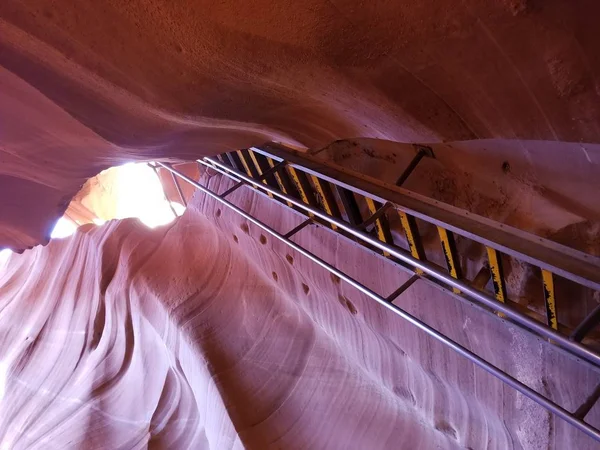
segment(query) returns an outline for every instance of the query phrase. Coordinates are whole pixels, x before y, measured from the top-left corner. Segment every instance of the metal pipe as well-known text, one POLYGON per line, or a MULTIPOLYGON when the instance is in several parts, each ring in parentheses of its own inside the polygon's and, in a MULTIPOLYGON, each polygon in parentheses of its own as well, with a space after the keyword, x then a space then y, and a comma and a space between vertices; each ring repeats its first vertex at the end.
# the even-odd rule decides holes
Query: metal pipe
POLYGON ((286 161, 282 161, 278 163, 271 167, 259 176, 259 177, 256 179, 261 181, 266 179, 271 175, 278 171, 282 168, 286 166, 287 162, 286 161))
POLYGON ((360 195, 367 196, 380 203, 391 202, 404 212, 482 244, 493 247, 503 253, 529 263, 592 289, 600 291, 600 258, 578 251, 513 227, 483 217, 424 196, 359 173, 325 160, 315 158, 306 153, 272 144, 265 144, 265 150, 253 146, 252 151, 269 155, 272 159, 280 161, 285 159, 289 165, 318 176, 322 179, 360 195))
POLYGON ((285 238, 289 238, 306 227, 307 226, 313 223, 314 223, 313 219, 307 219, 294 228, 284 235, 285 238))
POLYGON ((570 336, 570 339, 579 342, 592 330, 597 326, 600 321, 600 305, 598 305, 573 331, 570 336))
POLYGON ((167 195, 161 180, 160 175, 156 166, 150 163, 146 163, 154 172, 158 179, 159 183, 160 183, 163 194, 163 196, 165 200, 172 212, 175 218, 179 217, 178 216, 174 208, 167 195))
POLYGON ((386 203, 379 208, 379 209, 363 222, 355 227, 358 229, 365 229, 378 220, 389 208, 393 206, 390 202, 386 202, 386 203))
POLYGON ((319 218, 335 225, 339 228, 375 247, 390 254, 402 261, 459 291, 474 300, 479 302, 496 311, 501 312, 507 317, 537 333, 542 336, 552 340, 557 344, 594 365, 600 368, 600 356, 581 344, 570 340, 556 331, 537 321, 515 311, 505 304, 498 301, 466 283, 449 275, 428 262, 416 259, 406 252, 388 244, 350 225, 344 221, 328 215, 318 209, 268 186, 257 182, 251 178, 219 163, 209 158, 204 158, 217 166, 229 171, 242 180, 248 183, 287 201, 319 218))
POLYGON ((295 243, 267 225, 193 180, 169 166, 159 162, 158 164, 176 174, 210 197, 236 212, 247 220, 302 254, 321 267, 334 274, 364 294, 434 338, 468 359, 475 364, 548 410, 593 438, 600 442, 600 431, 574 416, 568 411, 535 391, 500 369, 486 361, 477 355, 390 302, 348 275, 332 266, 312 253, 295 243))
POLYGON ((583 420, 596 403, 600 398, 600 383, 588 398, 573 414, 576 418, 583 420))
MULTIPOLYGON (((460 294, 456 294, 453 290, 446 287, 437 280, 421 276, 422 280, 427 282, 432 286, 442 291, 460 301, 474 308, 481 313, 489 315, 496 318, 498 316, 495 310, 491 309, 460 294)), ((348 243, 361 246, 361 247, 373 252, 373 255, 383 258, 381 253, 374 251, 360 243, 356 237, 352 237, 340 232, 335 232, 342 238, 347 239, 348 243)), ((236 182, 240 182, 233 174, 215 167, 207 161, 199 160, 197 162, 218 172, 236 182)), ((404 271, 411 275, 415 273, 414 269, 404 263, 385 258, 386 262, 396 265, 399 269, 404 271)), ((581 361, 578 356, 563 347, 555 346, 558 353, 577 362, 581 361)), ((523 327, 524 330, 531 333, 543 344, 548 344, 547 340, 537 334, 532 333, 528 328, 523 327)), ((583 362, 588 363, 590 368, 600 374, 600 366, 597 366, 584 359, 583 362)), ((482 290, 485 286, 479 286, 475 283, 480 275, 479 273, 471 285, 478 290, 482 290)), ((311 222, 317 226, 322 226, 329 230, 332 228, 327 226, 320 221, 313 221, 311 222)), ((292 205, 288 205, 293 213, 306 217, 305 214, 293 208, 292 205)), ((259 190, 254 192, 271 199, 265 192, 259 190)), ((345 191, 353 196, 352 191, 346 191, 341 187, 340 198, 345 191)), ((483 267, 482 270, 487 268, 487 279, 490 279, 489 267, 483 267)), ((362 223, 362 217, 360 222, 352 223, 354 225, 362 223)), ((242 181, 243 185, 248 186, 248 183, 242 181)), ((573 336, 570 334, 569 339, 573 340, 573 336)), ((391 203, 392 207, 395 204, 391 203)))
POLYGON ((230 194, 244 185, 246 185, 247 184, 242 181, 240 181, 237 183, 232 187, 228 189, 220 195, 223 198, 227 197, 230 194))
POLYGON ((197 160, 196 162, 201 165, 202 165, 207 168, 214 170, 219 173, 226 176, 236 182, 244 184, 243 182, 236 178, 231 174, 218 168, 207 162, 202 160, 197 160))
POLYGON ((396 186, 402 186, 407 179, 417 166, 423 157, 427 156, 427 152, 421 148, 414 157, 401 175, 396 182, 396 186))
POLYGON ((179 184, 179 182, 175 174, 171 173, 171 175, 177 191, 184 207, 187 207, 187 202, 185 198, 184 194, 179 184))
POLYGON ((386 301, 391 302, 392 302, 414 284, 417 280, 421 278, 420 276, 415 274, 416 275, 414 275, 391 294, 386 298, 386 301))
MULTIPOLYGON (((209 164, 202 160, 197 160, 197 162, 209 168, 213 169, 222 174, 232 179, 238 183, 220 195, 224 198, 245 184, 247 184, 242 181, 238 180, 230 174, 218 168, 211 164, 209 164)), ((283 161, 270 168, 258 177, 255 180, 259 181, 265 180, 269 176, 276 172, 285 166, 287 162, 283 161)))

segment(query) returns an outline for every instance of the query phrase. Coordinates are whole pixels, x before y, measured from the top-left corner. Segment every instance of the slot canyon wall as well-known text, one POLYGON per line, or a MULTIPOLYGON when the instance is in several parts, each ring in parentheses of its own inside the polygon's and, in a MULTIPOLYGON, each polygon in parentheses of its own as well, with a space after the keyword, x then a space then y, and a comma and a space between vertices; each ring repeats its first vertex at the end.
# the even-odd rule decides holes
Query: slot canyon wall
MULTIPOLYGON (((584 221, 598 222, 597 175, 600 162, 599 2, 591 1, 377 1, 175 1, 5 0, 0 3, 0 246, 18 250, 0 270, 0 448, 15 448, 516 448, 595 448, 592 441, 302 259, 271 242, 261 243, 259 232, 201 197, 172 225, 149 231, 133 220, 113 221, 101 227, 85 226, 70 239, 48 242, 51 228, 86 181, 104 169, 124 162, 151 160, 179 161, 272 141, 314 150, 342 138, 369 138, 376 149, 388 146, 379 140, 446 145, 442 162, 456 184, 440 183, 431 192, 449 202, 466 185, 482 195, 505 196, 509 206, 488 209, 486 215, 547 235, 584 221), (513 176, 495 186, 486 175, 500 171, 504 160, 527 181, 527 195, 515 202, 520 186, 513 176), (480 177, 463 185, 465 173, 480 177)), ((532 385, 575 409, 598 382, 597 375, 571 363, 542 343, 491 318, 466 315, 461 306, 429 286, 417 284, 399 301, 405 307, 532 385)), ((358 267, 359 257, 332 238, 308 230, 300 239, 380 291, 393 290, 404 279, 377 260, 369 261, 369 273, 358 267)), ((241 191, 234 198, 284 228, 292 228, 291 219, 241 191)), ((596 253, 597 238, 587 248, 569 234, 570 245, 596 253)), ((353 160, 359 169, 373 170, 365 160, 353 160)), ((587 419, 600 424, 598 406, 587 419)))
MULTIPOLYGON (((198 194, 180 219, 170 225, 152 230, 131 219, 81 227, 74 236, 11 257, 0 276, 3 371, 0 434, 6 448, 323 448, 498 449, 593 448, 595 442, 350 287, 229 210, 198 194)), ((598 373, 562 355, 547 343, 459 302, 423 281, 412 286, 396 303, 544 393, 573 409, 597 386, 598 373)), ((390 293, 410 277, 383 260, 322 229, 307 228, 294 237, 296 241, 380 293, 390 293)), ((293 214, 281 214, 281 206, 244 188, 231 195, 232 201, 281 231, 291 229, 303 219, 293 214)), ((219 191, 232 186, 231 182, 204 174, 202 182, 219 191)), ((588 417, 590 423, 600 423, 600 408, 594 408, 588 417)))
POLYGON ((0 197, 0 246, 21 249, 46 242, 52 225, 87 178, 108 167, 134 159, 190 158, 272 140, 303 147, 318 147, 339 138, 368 137, 404 142, 437 142, 488 138, 544 140, 598 143, 600 110, 598 79, 600 30, 595 26, 600 6, 595 0, 569 1, 498 0, 489 2, 433 0, 415 2, 379 1, 370 3, 337 0, 298 2, 263 0, 240 2, 134 0, 129 2, 78 0, 4 0, 0 5, 0 106, 1 140, 0 191, 19 193, 0 197))

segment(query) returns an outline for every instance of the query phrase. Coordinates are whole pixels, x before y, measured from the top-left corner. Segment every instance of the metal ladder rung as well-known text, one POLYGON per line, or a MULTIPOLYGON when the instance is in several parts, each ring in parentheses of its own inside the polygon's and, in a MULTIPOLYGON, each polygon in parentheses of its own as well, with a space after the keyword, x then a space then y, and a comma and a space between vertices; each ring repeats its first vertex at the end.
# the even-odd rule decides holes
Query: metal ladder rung
POLYGON ((486 247, 491 275, 493 285, 496 299, 504 304, 507 299, 507 295, 501 254, 495 249, 491 247, 486 247))
MULTIPOLYGON (((376 201, 363 191, 358 193, 336 183, 336 179, 304 168, 293 164, 289 166, 285 159, 276 159, 258 150, 258 155, 264 157, 263 166, 275 167, 275 161, 284 161, 286 168, 296 179, 288 184, 297 186, 298 195, 296 199, 302 198, 303 203, 313 206, 333 218, 344 220, 337 202, 330 187, 335 187, 350 222, 359 222, 353 226, 363 230, 367 224, 377 223, 378 241, 394 246, 388 224, 384 227, 380 226, 386 218, 383 214, 386 210, 379 207, 376 201), (357 195, 365 199, 371 213, 370 219, 363 220, 356 204, 357 195), (388 239, 381 238, 387 230, 388 239), (329 202, 322 201, 329 196, 329 202), (329 189, 330 195, 326 194, 329 189)), ((508 299, 505 278, 502 266, 502 254, 496 249, 486 246, 489 270, 483 270, 477 277, 477 289, 484 290, 486 279, 493 279, 495 299, 500 303, 507 303, 508 299)), ((454 279, 465 282, 461 269, 459 257, 452 232, 441 226, 437 226, 449 274, 454 279)), ((409 246, 410 255, 416 259, 426 261, 426 256, 423 249, 415 217, 402 212, 400 207, 396 205, 409 246)), ((542 275, 544 279, 544 297, 546 301, 547 319, 548 327, 558 331, 558 324, 554 291, 554 274, 547 269, 542 275)), ((333 221, 318 218, 309 209, 306 213, 313 222, 328 226, 346 236, 345 230, 339 228, 333 221)), ((388 257, 394 253, 390 250, 380 248, 375 244, 362 242, 364 246, 388 257)), ((283 192, 287 191, 281 179, 288 174, 282 171, 280 179, 272 185, 284 186, 283 192)), ((420 274, 425 270, 421 265, 413 265, 415 273, 420 274)), ((454 283, 449 286, 456 294, 462 294, 461 290, 454 283)), ((275 173, 265 173, 265 177, 253 177, 254 181, 261 182, 268 174, 274 177, 275 173)), ((505 309, 497 308, 498 315, 505 318, 505 309)), ((589 329, 588 320, 583 325, 589 329)), ((296 204, 295 210, 303 209, 296 204)), ((354 240, 355 236, 346 235, 354 240)), ((571 340, 577 340, 575 335, 571 340)), ((287 203, 291 204, 288 197, 287 203)))
POLYGON ((586 335, 597 326, 600 321, 600 305, 596 306, 572 332, 568 339, 570 339, 577 342, 581 342, 586 335))
MULTIPOLYGON (((404 211, 398 210, 404 234, 407 240, 410 252, 413 257, 420 260, 426 260, 425 254, 417 224, 415 218, 405 213, 404 211)), ((415 269, 415 273, 420 275, 424 272, 419 269, 415 269)))
MULTIPOLYGON (((310 205, 314 207, 318 206, 317 202, 307 177, 305 173, 297 170, 293 167, 289 166, 286 168, 291 180, 297 191, 301 199, 305 204, 310 205)), ((314 215, 312 213, 308 213, 308 217, 314 218, 314 215)))
MULTIPOLYGON (((303 200, 285 194, 240 171, 234 171, 233 175, 242 180, 293 204, 323 221, 338 226, 336 233, 347 232, 378 251, 385 251, 412 267, 422 269, 425 275, 422 279, 437 285, 436 279, 447 287, 460 288, 459 298, 480 303, 481 309, 488 312, 496 307, 511 320, 539 336, 545 337, 569 353, 592 365, 594 369, 600 368, 600 355, 583 346, 570 341, 555 330, 511 309, 497 299, 475 289, 462 278, 454 237, 451 231, 438 225, 438 230, 447 262, 449 274, 432 263, 420 262, 395 246, 382 241, 361 229, 356 225, 350 225, 342 219, 327 216, 318 206, 311 206, 309 196, 312 192, 297 179, 303 200)), ((600 441, 600 430, 587 423, 582 419, 594 402, 595 393, 573 414, 546 396, 532 389, 517 379, 430 326, 390 302, 393 295, 405 291, 410 284, 418 279, 416 274, 387 298, 383 297, 377 293, 289 239, 292 234, 316 221, 308 219, 285 235, 281 234, 258 219, 183 174, 179 173, 169 165, 156 163, 175 173, 215 200, 228 207, 252 223, 310 259, 317 264, 347 282, 378 303, 399 315, 432 337, 461 354, 477 365, 596 440, 600 441)), ((225 165, 207 158, 213 164, 223 170, 228 169, 225 165)), ((328 178, 325 173, 322 177, 335 185, 335 178, 328 178)), ((553 287, 546 286, 547 290, 553 292, 553 287)), ((301 180, 301 173, 294 174, 301 180)), ((363 189, 358 195, 368 192, 363 189)), ((282 158, 285 162, 290 159, 282 158)))
MULTIPOLYGON (((387 219, 384 215, 375 221, 375 227, 377 235, 380 241, 390 244, 393 244, 393 240, 387 219)), ((365 200, 369 211, 371 215, 376 214, 378 210, 382 205, 377 203, 370 198, 365 196, 365 200)), ((383 251, 383 255, 387 257, 391 257, 390 253, 383 251)))
MULTIPOLYGON (((329 215, 337 218, 341 218, 341 214, 329 183, 322 180, 316 176, 311 174, 310 177, 316 192, 317 201, 318 201, 325 212, 329 215)), ((337 226, 333 224, 330 225, 333 230, 337 230, 337 226)))
POLYGON ((573 413, 575 417, 579 418, 579 419, 583 420, 589 412, 598 401, 600 398, 600 384, 599 384, 585 402, 573 413))
POLYGON ((230 166, 237 170, 243 170, 243 166, 241 166, 241 162, 238 157, 236 153, 232 152, 230 152, 225 154, 230 166))
MULTIPOLYGON (((258 158, 263 156, 257 154, 250 149, 248 152, 254 167, 258 176, 262 176, 269 168, 262 165, 262 160, 258 158)), ((270 184, 266 178, 261 181, 265 184, 270 185, 270 184)), ((267 192, 267 194, 270 198, 274 198, 270 192, 267 192)))
MULTIPOLYGON (((293 195, 293 187, 287 175, 284 171, 277 171, 273 174, 279 188, 284 194, 293 195)), ((271 169, 277 165, 272 158, 266 157, 267 163, 271 169)), ((295 207, 290 201, 286 202, 288 207, 293 208, 295 207)))
POLYGON ((544 297, 546 312, 547 321, 547 325, 556 330, 558 330, 558 324, 556 304, 554 282, 553 274, 550 271, 542 269, 542 277, 544 297))
MULTIPOLYGON (((454 237, 453 233, 439 226, 437 228, 448 270, 451 276, 456 279, 461 279, 462 275, 459 261, 454 237)), ((457 294, 462 292, 458 289, 453 287, 453 292, 457 294)))
POLYGON ((346 215, 348 219, 348 222, 352 225, 359 225, 363 220, 355 197, 353 192, 340 186, 335 186, 343 206, 346 215))
MULTIPOLYGON (((251 161, 248 161, 248 157, 244 152, 244 150, 237 150, 236 153, 239 159, 244 170, 248 176, 252 178, 256 177, 255 171, 251 165, 251 161)), ((252 186, 255 188, 257 187, 252 186)))

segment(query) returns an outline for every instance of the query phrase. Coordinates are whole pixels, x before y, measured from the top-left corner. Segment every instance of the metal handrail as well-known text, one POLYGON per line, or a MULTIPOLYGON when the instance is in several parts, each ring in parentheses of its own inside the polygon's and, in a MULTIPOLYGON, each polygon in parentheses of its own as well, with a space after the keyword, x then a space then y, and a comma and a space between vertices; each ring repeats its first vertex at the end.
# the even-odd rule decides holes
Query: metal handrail
MULTIPOLYGON (((474 301, 462 295, 458 289, 450 289, 443 284, 425 274, 419 273, 418 278, 429 285, 462 302, 482 313, 498 319, 505 320, 502 315, 498 314, 496 309, 474 301)), ((346 234, 337 232, 338 236, 351 245, 357 245, 370 252, 376 257, 413 275, 415 270, 401 261, 389 258, 346 234)), ((581 342, 582 338, 595 326, 598 320, 596 316, 600 316, 600 306, 594 311, 568 336, 570 341, 581 342)), ((223 199, 227 194, 243 185, 248 186, 246 182, 238 180, 234 175, 213 165, 207 157, 196 162, 219 173, 236 182, 233 188, 227 190, 219 196, 223 199)), ((306 220, 283 236, 290 237, 308 225, 322 226, 331 232, 332 228, 328 224, 320 219, 306 220)), ((588 364, 590 369, 600 374, 600 367, 586 360, 581 359, 566 349, 559 346, 555 346, 556 351, 562 355, 575 361, 588 364)), ((380 216, 380 212, 389 210, 394 204, 387 202, 370 217, 356 224, 357 228, 363 230, 380 216)), ((549 339, 542 336, 518 323, 514 324, 529 333, 543 344, 548 344, 549 339)), ((306 213, 291 207, 290 212, 306 217, 306 213)), ((254 190, 253 192, 272 199, 267 193, 260 190, 254 190)), ((470 285, 480 290, 481 286, 472 281, 470 285)), ((266 151, 260 150, 261 155, 268 155, 266 151)), ((513 311, 517 314, 525 315, 518 311, 513 311)), ((490 276, 488 268, 488 277, 490 276)))
POLYGON ((502 224, 416 193, 387 183, 383 183, 370 177, 304 153, 270 144, 264 148, 252 148, 253 151, 271 158, 275 161, 285 160, 289 166, 299 168, 308 174, 315 174, 321 179, 382 203, 389 201, 399 206, 401 210, 413 216, 472 240, 534 265, 594 290, 600 290, 600 258, 579 251, 508 225, 502 224))
POLYGON ((420 270, 449 287, 459 290, 463 295, 492 309, 501 313, 512 320, 539 335, 551 340, 569 352, 587 361, 595 366, 600 368, 600 356, 585 346, 568 338, 545 325, 519 312, 459 279, 454 278, 441 270, 432 263, 414 258, 408 252, 386 243, 351 225, 340 219, 330 216, 318 209, 262 183, 257 182, 246 175, 211 158, 203 158, 219 168, 230 173, 249 184, 291 203, 296 206, 337 227, 373 246, 392 255, 415 269, 420 270))
MULTIPOLYGON (((433 328, 336 268, 275 230, 212 191, 167 164, 156 163, 186 181, 208 196, 232 210, 271 235, 354 287, 367 296, 461 355, 567 422, 596 440, 600 442, 600 431, 572 413, 537 392, 518 380, 433 328)), ((237 178, 287 201, 338 227, 380 249, 388 252, 399 259, 433 277, 474 296, 482 296, 485 301, 493 302, 494 309, 498 310, 502 309, 507 315, 515 315, 512 310, 479 292, 477 292, 469 286, 442 273, 427 263, 417 260, 393 247, 382 243, 367 234, 292 197, 281 193, 260 182, 256 182, 240 172, 223 165, 209 157, 204 159, 225 171, 235 174, 237 178)), ((567 340, 576 349, 586 355, 597 356, 581 345, 575 345, 567 340)), ((558 338, 562 341, 563 337, 544 327, 543 331, 553 338, 558 338)))

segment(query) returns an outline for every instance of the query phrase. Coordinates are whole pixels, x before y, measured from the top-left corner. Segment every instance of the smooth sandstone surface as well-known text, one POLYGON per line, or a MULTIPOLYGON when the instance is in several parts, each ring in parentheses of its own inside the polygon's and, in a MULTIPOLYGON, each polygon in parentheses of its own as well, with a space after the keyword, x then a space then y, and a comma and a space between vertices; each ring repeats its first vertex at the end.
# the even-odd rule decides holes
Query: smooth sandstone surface
MULTIPOLYGON (((15 193, 0 196, 0 246, 21 249, 47 242, 52 226, 87 178, 106 168, 130 160, 175 157, 185 159, 273 140, 313 148, 340 138, 366 137, 405 142, 434 142, 492 138, 599 143, 600 104, 598 82, 600 29, 596 25, 600 4, 594 0, 540 2, 524 0, 470 1, 458 2, 446 0, 365 2, 338 0, 293 2, 268 0, 210 1, 107 0, 100 3, 92 0, 6 0, 0 3, 0 191, 15 193)), ((555 164, 558 171, 563 158, 571 158, 569 150, 555 164)))
MULTIPOLYGON (((197 196, 184 215, 172 224, 151 231, 135 220, 112 221, 101 227, 85 225, 72 237, 13 256, 0 274, 0 351, 3 356, 0 411, 0 440, 5 448, 340 448, 491 449, 595 448, 590 439, 435 341, 235 214, 203 196, 197 196)), ((574 410, 597 384, 599 375, 562 356, 546 343, 505 325, 496 317, 479 313, 420 281, 395 302, 532 386, 574 410)), ((368 254, 324 230, 308 228, 296 236, 299 243, 386 296, 408 277, 380 257, 368 254)), ((302 218, 280 214, 280 206, 247 190, 234 193, 230 199, 280 231, 292 229, 302 218)), ((216 190, 231 185, 205 175, 203 180, 216 190)), ((594 407, 587 420, 600 423, 600 408, 594 407)))
MULTIPOLYGON (((489 215, 547 235, 599 217, 595 193, 600 137, 598 2, 592 1, 401 2, 315 1, 188 2, 6 0, 0 3, 0 246, 20 250, 47 242, 51 228, 86 181, 106 168, 132 160, 186 160, 273 140, 302 148, 319 148, 338 138, 361 137, 407 142, 470 142, 444 148, 444 170, 449 171, 431 193, 462 207, 485 208, 489 215), (514 176, 506 193, 498 170, 509 159, 514 176)), ((0 448, 472 448, 594 448, 594 442, 303 259, 213 203, 197 197, 184 216, 169 226, 150 231, 134 220, 114 221, 101 227, 85 226, 74 237, 14 255, 0 271, 0 448)), ((396 302, 573 411, 598 384, 598 375, 557 354, 545 344, 503 324, 495 317, 480 316, 427 284, 417 283, 396 302)), ((297 240, 383 294, 389 293, 407 278, 376 257, 370 258, 319 230, 304 230, 297 240)), ((297 223, 262 200, 242 191, 231 197, 283 231, 297 223)), ((589 233, 589 247, 570 232, 559 238, 597 252, 597 233, 589 233)), ((587 420, 599 427, 600 408, 596 405, 587 420)))

